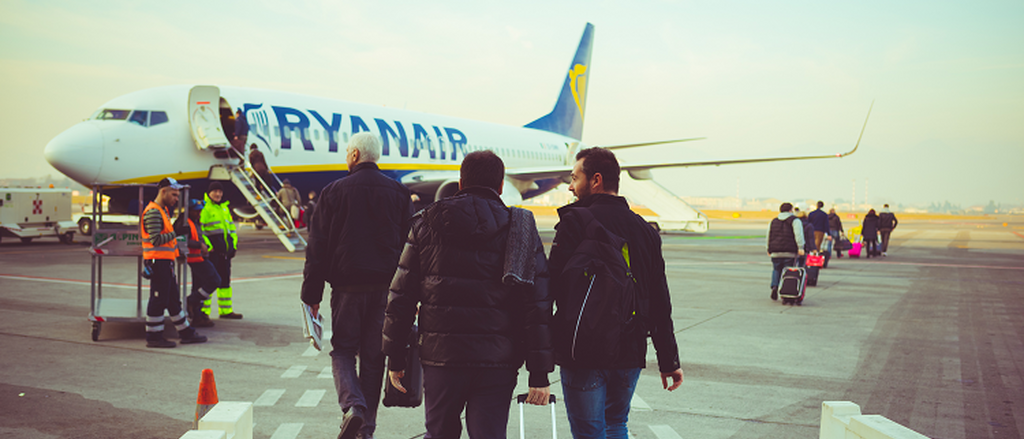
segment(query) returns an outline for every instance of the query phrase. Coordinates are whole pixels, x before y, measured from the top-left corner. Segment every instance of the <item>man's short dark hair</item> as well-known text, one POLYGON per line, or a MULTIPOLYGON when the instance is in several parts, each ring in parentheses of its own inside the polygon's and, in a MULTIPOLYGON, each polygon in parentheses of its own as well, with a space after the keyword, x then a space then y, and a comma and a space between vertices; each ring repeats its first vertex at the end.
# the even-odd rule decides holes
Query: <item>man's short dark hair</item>
POLYGON ((793 206, 790 202, 785 202, 780 205, 780 212, 787 212, 792 211, 793 206))
POLYGON ((817 203, 817 207, 819 208, 823 208, 824 206, 824 202, 819 200, 817 203))
POLYGON ((607 149, 599 147, 593 147, 579 151, 576 156, 577 161, 583 158, 583 171, 588 181, 597 173, 602 174, 604 190, 617 193, 619 188, 620 167, 613 152, 607 149))
POLYGON ((496 191, 500 191, 503 185, 504 177, 504 165, 502 160, 493 151, 486 150, 472 152, 466 155, 462 162, 460 170, 460 177, 463 187, 480 186, 491 188, 496 191))

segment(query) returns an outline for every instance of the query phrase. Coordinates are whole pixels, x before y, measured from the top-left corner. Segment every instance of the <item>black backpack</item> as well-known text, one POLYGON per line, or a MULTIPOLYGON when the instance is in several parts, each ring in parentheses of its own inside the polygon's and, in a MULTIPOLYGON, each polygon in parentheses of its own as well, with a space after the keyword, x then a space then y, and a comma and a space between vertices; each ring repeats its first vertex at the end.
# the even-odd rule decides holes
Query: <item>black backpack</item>
POLYGON ((570 208, 582 225, 585 237, 569 258, 562 272, 556 274, 560 280, 560 291, 555 292, 557 310, 554 316, 554 331, 555 343, 565 360, 598 367, 618 359, 623 344, 634 339, 636 331, 644 331, 643 319, 646 314, 637 282, 630 271, 628 243, 622 238, 609 231, 585 208, 570 208))

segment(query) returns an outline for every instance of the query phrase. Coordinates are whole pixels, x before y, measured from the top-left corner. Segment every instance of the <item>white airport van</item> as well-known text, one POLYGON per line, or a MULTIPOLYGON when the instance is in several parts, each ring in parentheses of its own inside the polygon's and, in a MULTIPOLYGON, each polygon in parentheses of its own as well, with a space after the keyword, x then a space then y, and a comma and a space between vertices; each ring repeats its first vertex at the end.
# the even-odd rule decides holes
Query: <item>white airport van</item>
POLYGON ((0 238, 18 238, 25 243, 39 237, 57 237, 62 243, 72 243, 77 224, 72 219, 72 193, 70 189, 62 188, 0 187, 0 238))

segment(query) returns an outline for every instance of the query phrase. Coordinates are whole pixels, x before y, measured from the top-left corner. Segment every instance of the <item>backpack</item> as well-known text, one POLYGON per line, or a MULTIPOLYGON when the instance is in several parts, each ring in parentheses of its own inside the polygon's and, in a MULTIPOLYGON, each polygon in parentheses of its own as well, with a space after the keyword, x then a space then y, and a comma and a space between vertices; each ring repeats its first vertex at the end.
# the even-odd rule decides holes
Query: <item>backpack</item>
POLYGON ((568 360, 594 367, 617 360, 624 344, 636 338, 634 334, 639 331, 644 331, 643 318, 646 314, 640 294, 639 286, 630 269, 628 243, 622 238, 609 231, 585 208, 570 208, 583 225, 584 239, 571 255, 561 273, 557 273, 561 282, 561 291, 555 292, 557 310, 554 316, 554 344, 568 360))

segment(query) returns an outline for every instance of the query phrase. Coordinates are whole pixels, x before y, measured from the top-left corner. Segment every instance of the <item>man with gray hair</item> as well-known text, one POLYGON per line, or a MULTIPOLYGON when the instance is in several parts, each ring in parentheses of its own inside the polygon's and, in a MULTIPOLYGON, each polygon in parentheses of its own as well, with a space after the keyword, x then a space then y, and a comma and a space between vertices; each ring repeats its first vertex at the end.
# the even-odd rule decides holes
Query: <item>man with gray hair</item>
POLYGON ((329 184, 323 189, 316 210, 317 219, 309 232, 301 299, 318 314, 325 283, 331 283, 332 366, 339 404, 345 414, 339 438, 372 438, 384 374, 384 356, 381 351, 384 314, 389 287, 408 233, 411 214, 410 192, 405 186, 381 172, 376 163, 381 154, 382 142, 378 135, 362 131, 352 137, 346 149, 348 175, 329 184), (356 368, 356 355, 359 359, 358 374, 356 368))

